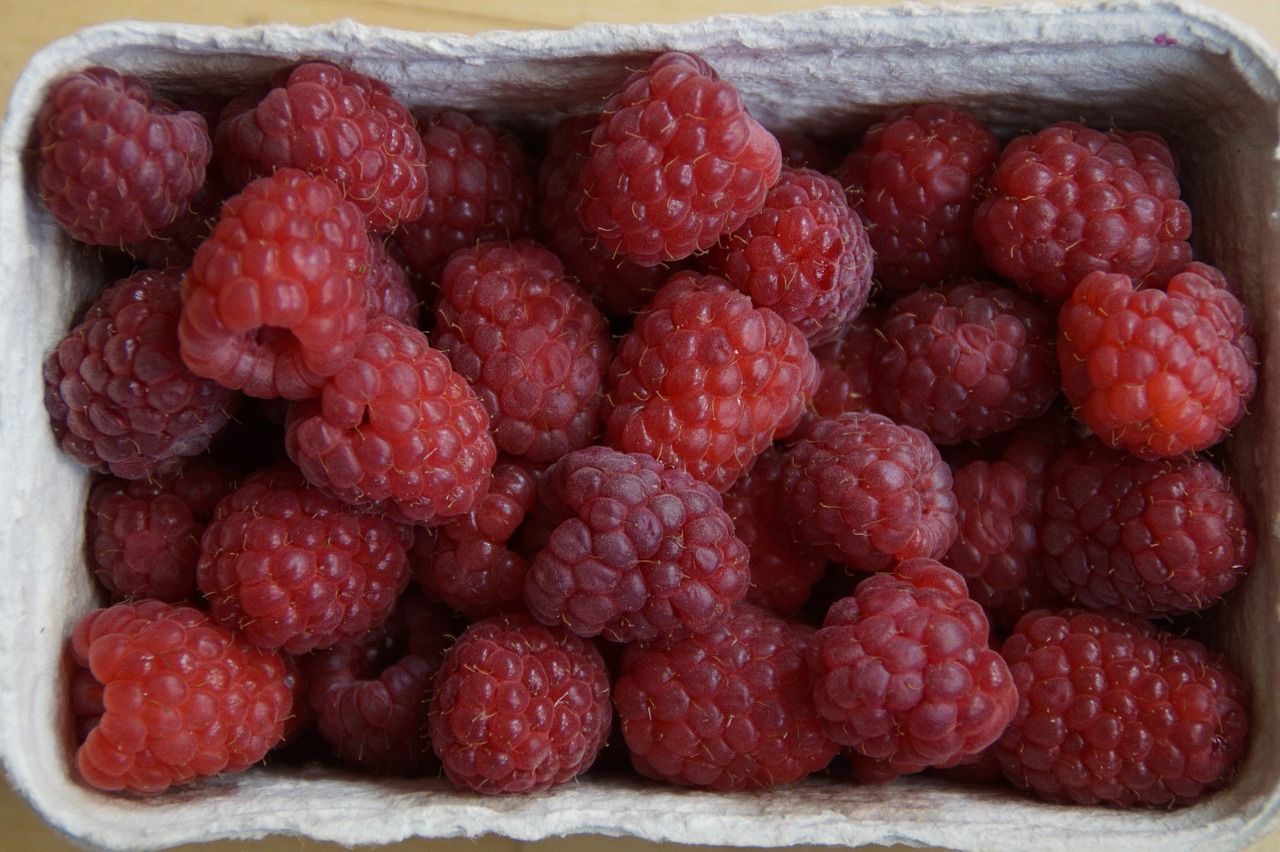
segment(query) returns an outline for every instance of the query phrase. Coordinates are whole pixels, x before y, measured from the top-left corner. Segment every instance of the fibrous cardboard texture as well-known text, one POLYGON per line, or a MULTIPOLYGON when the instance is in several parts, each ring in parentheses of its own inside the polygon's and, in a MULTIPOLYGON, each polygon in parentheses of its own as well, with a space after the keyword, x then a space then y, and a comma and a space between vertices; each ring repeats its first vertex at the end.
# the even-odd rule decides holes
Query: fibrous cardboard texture
POLYGON ((1174 1, 1058 7, 831 9, 778 17, 727 17, 670 26, 588 26, 556 32, 497 32, 474 37, 387 31, 344 22, 317 28, 267 27, 237 30, 123 23, 88 29, 35 55, 15 88, 0 143, 0 294, 4 366, 0 379, 0 465, 7 482, 0 500, 0 651, 0 751, 12 783, 51 824, 81 844, 112 849, 151 849, 191 841, 288 833, 351 844, 391 843, 410 836, 447 837, 496 833, 522 840, 585 832, 695 843, 742 845, 903 843, 969 849, 1235 849, 1275 828, 1280 789, 1280 554, 1277 384, 1280 358, 1270 351, 1279 327, 1280 63, 1262 41, 1212 12, 1174 1), (1249 418, 1231 440, 1229 461, 1259 522, 1258 563, 1224 607, 1202 621, 1214 645, 1229 654, 1251 685, 1253 722, 1249 752, 1234 783, 1199 806, 1158 812, 1048 806, 1006 789, 961 787, 917 776, 878 788, 828 778, 763 793, 726 795, 658 786, 638 779, 590 777, 550 794, 486 799, 452 789, 442 779, 381 780, 320 768, 259 768, 148 799, 98 794, 77 781, 69 765, 70 726, 65 703, 65 642, 77 617, 101 602, 83 561, 82 515, 87 476, 58 452, 42 405, 41 361, 67 329, 72 312, 104 281, 96 253, 73 246, 42 209, 33 191, 29 129, 44 90, 59 75, 95 63, 147 77, 163 93, 237 93, 297 58, 327 57, 384 80, 411 106, 459 108, 543 129, 561 115, 598 104, 628 69, 667 47, 697 51, 741 90, 753 114, 771 128, 797 128, 852 144, 858 131, 898 104, 939 100, 974 112, 1005 137, 1061 120, 1162 132, 1181 156, 1185 196, 1195 212, 1195 252, 1242 284, 1262 342, 1261 390, 1249 418))

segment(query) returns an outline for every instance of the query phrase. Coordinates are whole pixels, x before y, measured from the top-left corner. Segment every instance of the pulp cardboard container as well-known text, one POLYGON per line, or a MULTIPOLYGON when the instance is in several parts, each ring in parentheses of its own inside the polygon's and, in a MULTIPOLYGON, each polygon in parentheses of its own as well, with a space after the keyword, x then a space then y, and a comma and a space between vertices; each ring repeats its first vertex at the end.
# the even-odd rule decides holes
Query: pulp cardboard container
POLYGON ((1206 10, 1176 1, 1058 7, 831 9, 771 18, 725 17, 677 26, 589 26, 558 32, 496 32, 472 38, 374 29, 347 22, 307 29, 274 26, 237 30, 124 22, 85 30, 35 55, 14 90, 0 146, 0 297, 4 368, 0 375, 0 467, 6 478, 0 524, 4 578, 0 585, 0 751, 11 782, 51 824, 81 844, 113 849, 153 849, 190 841, 289 834, 356 844, 495 833, 522 840, 585 832, 684 842, 752 846, 883 843, 1039 850, 1079 847, 1174 850, 1236 848, 1273 831, 1280 797, 1280 430, 1280 374, 1280 235, 1278 228, 1280 84, 1277 57, 1258 38, 1206 10), (376 780, 321 767, 264 767, 147 799, 99 794, 80 783, 71 770, 64 644, 78 615, 101 603, 83 561, 82 517, 87 475, 56 449, 42 404, 41 362, 104 276, 95 255, 71 244, 41 207, 33 188, 29 127, 47 84, 64 73, 96 62, 145 77, 163 93, 237 93, 301 57, 327 57, 383 79, 411 106, 456 107, 539 128, 606 95, 629 68, 667 47, 698 51, 741 89, 754 115, 773 128, 794 128, 848 140, 894 105, 933 99, 967 108, 1006 137, 1064 119, 1163 132, 1181 156, 1185 193, 1195 214, 1195 251, 1242 284, 1262 342, 1261 390, 1249 418, 1229 443, 1229 459, 1257 516, 1260 543, 1256 567, 1223 608, 1201 624, 1215 646, 1228 653, 1252 686, 1252 727, 1248 753, 1233 784, 1198 806, 1157 812, 1050 806, 1000 788, 966 789, 918 776, 881 788, 824 778, 765 793, 728 795, 661 787, 636 778, 590 777, 550 794, 486 799, 453 790, 442 779, 376 780))

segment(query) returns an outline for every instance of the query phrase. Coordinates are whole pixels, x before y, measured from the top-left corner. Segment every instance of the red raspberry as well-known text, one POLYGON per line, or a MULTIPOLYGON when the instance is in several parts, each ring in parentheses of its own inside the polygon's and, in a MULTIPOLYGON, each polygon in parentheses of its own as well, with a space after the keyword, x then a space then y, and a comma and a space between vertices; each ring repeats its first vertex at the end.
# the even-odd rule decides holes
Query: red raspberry
POLYGON ((878 329, 880 340, 875 349, 873 379, 878 410, 900 423, 921 429, 938 445, 981 440, 1044 413, 1061 388, 1055 350, 1055 325, 1047 310, 1037 301, 1017 291, 983 281, 962 279, 902 296, 887 309, 878 329))
POLYGON ((1049 471, 1042 532, 1046 574, 1055 587, 1070 600, 1090 609, 1118 608, 1146 618, 1200 611, 1214 604, 1235 585, 1252 564, 1256 541, 1248 511, 1225 473, 1208 460, 1191 457, 1163 460, 1143 460, 1089 438, 1083 447, 1063 454, 1049 471))
POLYGON ((795 425, 815 387, 815 363, 801 332, 767 308, 753 308, 749 298, 718 277, 681 271, 671 278, 619 345, 609 371, 609 390, 603 410, 609 443, 623 451, 649 453, 669 466, 678 467, 723 491, 747 468, 767 445, 795 425))
POLYGON ((240 397, 217 383, 194 374, 184 365, 179 345, 180 269, 144 271, 112 284, 99 295, 83 320, 68 333, 44 361, 45 403, 54 432, 63 451, 83 465, 127 479, 161 476, 180 468, 186 458, 200 454, 227 423, 240 397))
POLYGON ((367 290, 366 316, 369 321, 380 315, 385 315, 415 329, 419 324, 421 304, 408 278, 406 271, 389 251, 382 239, 371 237, 371 256, 366 278, 367 290))
POLYGON ((56 80, 34 120, 40 159, 37 177, 41 197, 58 222, 73 238, 90 244, 114 246, 141 242, 173 225, 204 183, 212 148, 205 119, 166 100, 154 99, 146 81, 96 66, 56 80))
POLYGON ((829 174, 835 171, 842 159, 841 152, 811 135, 802 131, 794 130, 773 130, 773 134, 779 143, 784 164, 797 168, 805 168, 829 174))
POLYGON ((643 775, 672 784, 723 791, 761 789, 790 784, 826 767, 837 753, 837 745, 824 733, 810 687, 811 672, 807 656, 813 628, 792 623, 749 606, 740 606, 724 626, 681 639, 627 645, 623 652, 621 673, 614 685, 614 701, 633 766, 643 775))
POLYGON ((834 173, 847 191, 850 205, 865 219, 876 258, 876 277, 886 293, 898 296, 953 276, 980 274, 983 267, 981 249, 970 233, 974 212, 992 176, 999 149, 998 139, 982 122, 970 114, 938 103, 899 107, 866 132, 859 147, 847 156, 834 173))
POLYGON ((1223 658, 1191 639, 1180 639, 1136 618, 1069 610, 1041 610, 1026 614, 1002 649, 1020 693, 1017 712, 995 749, 1008 780, 1050 802, 1158 807, 1193 803, 1230 780, 1244 749, 1248 723, 1248 697, 1243 684, 1223 658))
POLYGON ((406 550, 411 543, 409 530, 381 516, 358 512, 306 483, 298 472, 276 467, 247 477, 238 488, 219 503, 201 539, 201 555, 197 565, 197 583, 218 623, 237 630, 254 646, 297 654, 358 639, 383 622, 409 579, 406 550))
POLYGON ((469 381, 489 415, 495 442, 502 451, 538 462, 550 462, 592 443, 602 430, 600 411, 604 396, 604 379, 612 353, 611 333, 603 317, 579 288, 565 276, 561 262, 547 249, 528 239, 511 243, 487 242, 454 253, 445 268, 436 305, 434 344, 448 355, 455 368, 469 381))
POLYGON ((220 176, 210 170, 205 182, 196 192, 171 225, 152 234, 142 241, 121 245, 126 254, 152 269, 160 270, 170 267, 188 268, 192 263, 199 246, 211 233, 222 206, 232 193, 220 176))
POLYGON ((1152 134, 1143 134, 1130 144, 1131 135, 1116 131, 1104 133, 1063 121, 1033 135, 1015 138, 1001 151, 993 196, 982 202, 974 216, 974 232, 993 271, 1056 304, 1068 299, 1075 285, 1092 272, 1124 274, 1136 280, 1165 269, 1173 270, 1189 261, 1190 211, 1181 199, 1173 155, 1165 145, 1163 154, 1156 154, 1152 134))
POLYGON ((321 60, 301 64, 278 75, 260 101, 251 106, 243 103, 222 115, 219 132, 224 168, 233 186, 240 187, 256 177, 289 167, 332 179, 359 210, 371 230, 385 233, 403 221, 415 220, 424 209, 428 184, 423 146, 407 108, 398 102, 385 83, 321 60))
POLYGON ((1229 290, 1217 285, 1217 270, 1195 263, 1170 280, 1165 290, 1135 286, 1127 275, 1098 273, 1085 277, 1063 308, 1059 320, 1058 352, 1064 392, 1082 421, 1105 442, 1146 458, 1172 457, 1210 447, 1220 442, 1243 417, 1257 386, 1257 346, 1248 330, 1244 307, 1229 290))
POLYGON ((818 421, 789 451, 780 486, 786 497, 784 512, 792 521, 795 539, 834 560, 862 571, 884 571, 903 560, 915 557, 941 558, 958 533, 951 470, 923 432, 874 413, 851 412, 818 421))
POLYGON ((325 385, 319 398, 295 403, 286 423, 286 450, 309 481, 351 505, 367 511, 386 512, 405 523, 434 523, 470 511, 484 495, 497 452, 489 432, 489 418, 472 390, 440 351, 431 347, 422 333, 386 316, 372 320, 351 361, 325 385))
POLYGON ((968 597, 962 576, 932 559, 905 560, 890 574, 873 575, 858 585, 853 595, 833 605, 810 647, 815 703, 830 736, 869 762, 871 781, 930 768, 955 766, 999 739, 1017 708, 1018 696, 1007 664, 988 644, 988 623, 980 607, 968 597))
POLYGON ((326 379, 348 362, 366 323, 366 268, 372 263, 371 244, 361 215, 332 181, 293 169, 283 169, 253 182, 226 203, 212 234, 201 246, 183 283, 183 311, 179 332, 183 358, 193 371, 255 397, 301 399, 316 395, 326 379))
POLYGON ((76 768, 87 783, 100 790, 127 790, 148 795, 220 773, 241 771, 260 761, 280 741, 292 701, 279 657, 251 646, 195 608, 141 600, 92 611, 81 618, 70 637, 70 652, 83 708, 85 694, 100 690, 101 715, 84 721, 88 732, 75 754, 76 768))
POLYGON ((608 670, 597 648, 561 627, 544 627, 525 615, 503 615, 472 624, 446 653, 430 706, 430 738, 447 777, 458 786, 483 794, 504 794, 540 791, 565 783, 587 770, 606 741, 612 721, 608 670))
POLYGON ((726 620, 733 605, 744 598, 749 582, 748 554, 723 506, 720 493, 683 471, 667 468, 649 456, 594 446, 567 455, 548 470, 541 483, 542 501, 566 517, 551 533, 547 546, 536 555, 526 578, 525 595, 529 611, 544 624, 562 624, 582 637, 601 635, 611 641, 624 642, 685 635, 709 629, 726 620))
POLYGON ((750 116, 738 91, 699 56, 671 50, 658 56, 647 68, 632 73, 606 104, 592 139, 592 152, 578 179, 584 198, 579 214, 586 227, 599 235, 605 246, 641 265, 650 266, 686 257, 711 247, 721 235, 734 231, 762 207, 768 188, 778 179, 782 156, 776 139, 750 116))
POLYGON ((868 305, 843 327, 836 339, 811 348, 817 369, 816 389, 798 426, 785 437, 789 440, 801 438, 817 419, 834 417, 849 411, 877 411, 873 382, 874 359, 882 313, 878 308, 868 305))

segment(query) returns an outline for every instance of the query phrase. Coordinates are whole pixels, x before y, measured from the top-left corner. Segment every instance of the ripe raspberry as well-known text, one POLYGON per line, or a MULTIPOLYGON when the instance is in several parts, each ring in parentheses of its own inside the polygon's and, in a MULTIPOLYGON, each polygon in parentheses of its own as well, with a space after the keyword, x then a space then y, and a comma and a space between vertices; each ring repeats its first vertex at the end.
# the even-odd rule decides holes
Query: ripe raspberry
POLYGON ((284 719, 290 714, 291 698, 279 657, 254 648, 195 608, 141 600, 92 611, 79 620, 70 639, 70 654, 82 697, 90 681, 101 689, 101 716, 83 722, 88 733, 75 752, 76 768, 87 783, 100 790, 127 790, 148 795, 220 773, 241 771, 261 760, 282 738, 284 719))
POLYGON ((306 483, 301 474, 286 468, 273 468, 249 476, 218 505, 202 537, 196 581, 218 623, 238 631, 254 646, 297 654, 358 639, 382 623, 409 580, 406 551, 411 542, 409 530, 381 516, 360 513, 306 483))
POLYGON ((200 551, 199 543, 205 526, 216 505, 232 488, 233 473, 227 468, 206 458, 195 458, 169 476, 139 480, 103 479, 91 488, 87 506, 86 542, 95 576, 115 599, 150 598, 178 604, 190 600, 196 589, 195 568, 200 551))
POLYGON ((383 82, 323 61, 311 61, 280 73, 256 105, 224 112, 219 132, 224 168, 232 185, 240 188, 255 177, 294 167, 313 175, 328 177, 341 188, 343 196, 357 207, 372 231, 385 232, 422 214, 428 186, 424 150, 411 115, 383 82))
POLYGON ((864 218, 876 256, 876 278, 886 293, 898 296, 949 277, 981 274, 982 251, 970 232, 975 211, 992 175, 1000 144, 994 134, 976 117, 938 103, 901 107, 867 130, 859 147, 852 151, 834 172, 847 191, 850 205, 864 218))
POLYGON ((922 558, 904 561, 890 574, 874 575, 859 584, 853 595, 834 604, 810 646, 815 702, 830 737, 877 765, 877 781, 929 768, 955 766, 999 739, 1017 709, 1018 695, 1007 664, 988 644, 988 623, 980 607, 968 597, 963 577, 935 560, 922 558))
POLYGON ((348 362, 366 323, 365 269, 371 264, 371 244, 361 215, 332 181, 287 168, 258 179, 227 201, 211 236, 202 244, 183 283, 183 311, 179 332, 183 358, 192 371, 256 397, 301 399, 316 395, 326 379, 348 362))
POLYGON ((796 424, 815 385, 815 363, 801 332, 767 308, 753 308, 749 298, 718 277, 683 271, 674 275, 618 346, 609 371, 609 389, 603 410, 608 443, 627 452, 645 452, 673 467, 680 468, 724 491, 754 460, 765 447, 796 424))
POLYGON ((1171 457, 1208 448, 1220 442, 1243 417, 1257 386, 1257 347, 1248 330, 1243 304, 1228 290, 1216 285, 1217 270, 1195 263, 1169 281, 1166 289, 1136 288, 1126 275, 1098 273, 1085 277, 1063 308, 1059 320, 1058 352, 1064 392, 1080 419, 1104 441, 1145 458, 1171 457))
POLYGON ((608 671, 597 648, 561 627, 543 627, 525 615, 501 615, 472 624, 446 653, 430 706, 430 736, 434 750, 443 762, 445 774, 456 785, 483 794, 506 794, 539 791, 563 784, 587 770, 604 744, 612 722, 608 671))
POLYGON ((773 130, 773 134, 779 143, 784 164, 797 168, 805 168, 828 174, 833 173, 842 159, 841 151, 805 132, 796 130, 773 130))
POLYGON ((1020 693, 1017 712, 995 749, 1008 780, 1050 802, 1158 807, 1189 804, 1228 782, 1243 751, 1248 725, 1248 698, 1243 684, 1224 659, 1193 640, 1176 638, 1137 618, 1070 610, 1041 610, 1026 614, 1002 649, 1020 693))
POLYGON ((408 279, 406 272, 399 262, 390 253, 382 239, 371 236, 371 256, 366 278, 367 292, 366 316, 369 321, 383 314, 410 327, 418 327, 420 316, 420 302, 408 279))
POLYGON ((1063 121, 1030 136, 1019 137, 1006 145, 1000 155, 993 196, 983 201, 974 215, 974 233, 992 270, 1054 303, 1066 301, 1076 284, 1093 272, 1124 274, 1137 281, 1154 272, 1160 277, 1190 260, 1191 213, 1180 197, 1176 165, 1167 147, 1158 155, 1150 133, 1136 138, 1119 131, 1104 133, 1063 121))
POLYGON ((1055 325, 1047 310, 1035 300, 1015 290, 984 281, 961 279, 903 296, 888 307, 878 329, 880 338, 875 350, 873 379, 878 410, 900 423, 921 429, 938 445, 982 440, 1044 413, 1060 389, 1055 346, 1055 325))
POLYGON ((796 540, 832 559, 862 571, 883 571, 904 560, 916 557, 941 558, 958 533, 951 471, 924 433, 874 413, 851 412, 819 421, 789 450, 780 485, 787 501, 782 511, 790 517, 796 540))
POLYGON ((778 179, 782 155, 776 139, 750 116, 738 91, 699 56, 672 50, 657 57, 651 65, 630 75, 606 104, 592 139, 592 152, 579 177, 579 187, 585 198, 578 214, 586 227, 599 235, 605 246, 641 265, 650 266, 686 257, 711 247, 721 235, 734 231, 762 207, 768 188, 778 179))
POLYGON ((487 242, 456 252, 447 263, 441 281, 433 341, 471 385, 490 416, 493 438, 501 451, 537 462, 550 462, 592 443, 602 430, 600 411, 604 396, 604 379, 612 353, 611 333, 603 317, 578 287, 565 277, 561 262, 548 250, 530 239, 511 243, 487 242))
POLYGON ((204 183, 196 192, 171 225, 156 232, 140 242, 127 243, 121 246, 125 253, 148 268, 161 270, 171 267, 189 268, 199 247, 211 233, 222 206, 232 193, 220 176, 212 171, 212 165, 204 183))
POLYGON ((1249 515, 1227 475, 1210 461, 1193 457, 1162 460, 1143 460, 1091 438, 1080 448, 1061 455, 1049 472, 1042 532, 1046 574, 1055 587, 1070 600, 1090 609, 1118 608, 1143 617, 1159 617, 1203 610, 1215 603, 1234 586, 1252 564, 1256 541, 1249 515))
POLYGON ((849 411, 877 411, 873 382, 874 358, 883 311, 869 304, 843 327, 836 339, 811 348, 817 370, 816 390, 809 401, 801 422, 785 439, 792 440, 802 437, 817 419, 834 417, 849 411))
POLYGON ((40 159, 37 177, 40 196, 57 221, 73 238, 90 244, 113 246, 142 242, 174 224, 201 186, 213 151, 205 118, 162 99, 153 99, 148 83, 106 68, 93 67, 68 75, 54 83, 34 122, 40 159))
POLYGON ((681 639, 627 645, 623 652, 621 673, 614 685, 614 701, 633 766, 643 775, 673 784, 723 791, 761 789, 790 784, 826 767, 838 749, 825 733, 814 705, 807 652, 814 629, 789 622, 749 606, 740 606, 724 626, 681 639))
POLYGON ((594 446, 567 455, 546 472, 540 487, 542 501, 565 518, 551 533, 547 546, 536 554, 526 579, 525 596, 529 611, 544 624, 563 624, 578 635, 625 642, 686 635, 710 629, 726 620, 733 605, 744 598, 749 582, 748 553, 722 503, 720 493, 681 470, 667 468, 647 455, 594 446))
POLYGON ((83 320, 68 333, 44 361, 45 403, 56 438, 64 452, 85 466, 127 479, 162 476, 179 468, 188 457, 199 455, 227 423, 240 397, 234 392, 187 369, 180 353, 178 328, 181 311, 180 269, 141 272, 112 284, 99 295, 83 320))

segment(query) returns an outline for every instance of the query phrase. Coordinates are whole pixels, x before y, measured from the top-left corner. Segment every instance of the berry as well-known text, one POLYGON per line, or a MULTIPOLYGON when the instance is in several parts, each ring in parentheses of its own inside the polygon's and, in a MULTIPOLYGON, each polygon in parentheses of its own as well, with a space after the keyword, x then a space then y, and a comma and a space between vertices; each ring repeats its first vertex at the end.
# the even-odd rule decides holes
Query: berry
POLYGON ((73 238, 90 244, 112 246, 145 241, 175 224, 203 184, 212 149, 206 119, 171 102, 153 98, 150 88, 143 80, 94 66, 55 81, 36 117, 35 126, 40 159, 37 176, 40 196, 57 221, 73 238))
POLYGON ((882 311, 869 304, 840 330, 839 335, 833 340, 811 347, 816 367, 816 388, 799 425, 786 436, 786 440, 795 440, 802 436, 816 419, 834 417, 849 411, 877 411, 873 382, 874 361, 882 311))
POLYGON ((505 794, 541 791, 565 783, 587 770, 606 741, 612 722, 608 671, 596 647, 561 627, 544 627, 525 615, 503 615, 473 623, 446 653, 430 705, 430 739, 449 779, 458 786, 484 794, 505 794))
POLYGON ((1193 640, 1177 638, 1133 617, 1071 610, 1038 610, 1024 616, 1002 648, 1019 694, 1017 713, 995 749, 1008 780, 1050 802, 1155 807, 1189 804, 1228 782, 1244 749, 1248 723, 1248 697, 1242 682, 1221 657, 1193 640))
POLYGON ((206 777, 243 770, 258 762, 280 741, 292 701, 279 657, 254 648, 195 608, 156 601, 139 601, 91 611, 78 621, 71 636, 70 649, 81 709, 96 703, 85 698, 97 693, 100 713, 81 722, 87 733, 75 752, 75 767, 90 786, 107 791, 124 790, 150 795, 206 777))
POLYGON ((382 239, 371 237, 371 256, 366 278, 367 290, 366 316, 369 321, 380 315, 385 315, 408 326, 418 327, 421 306, 418 297, 409 281, 406 271, 390 252, 382 239))
POLYGON ((375 512, 388 512, 401 522, 432 523, 470 511, 484 495, 497 452, 489 432, 489 418, 465 379, 453 370, 446 356, 430 345, 422 333, 386 316, 373 320, 350 361, 323 388, 319 398, 294 404, 286 424, 286 449, 308 480, 352 506, 375 512))
POLYGON ((195 375, 184 364, 179 345, 180 269, 143 271, 113 284, 100 293, 84 318, 59 343, 44 361, 45 403, 55 435, 63 451, 83 465, 127 479, 166 475, 181 467, 186 458, 200 454, 227 423, 240 397, 216 382, 195 375))
POLYGON ((699 56, 672 50, 660 55, 646 68, 632 73, 606 104, 592 139, 592 151, 578 178, 584 199, 578 213, 585 227, 598 234, 606 247, 644 267, 681 259, 711 247, 724 234, 733 232, 762 207, 768 188, 779 178, 782 154, 776 139, 750 116, 739 92, 699 56))
POLYGON ((807 652, 814 629, 787 621, 744 605, 721 627, 685 638, 627 645, 623 652, 621 671, 612 693, 631 762, 641 774, 673 784, 723 791, 762 789, 794 783, 827 766, 838 747, 826 736, 814 705, 807 652))
POLYGON ((189 268, 199 247, 210 234, 223 204, 232 193, 217 173, 209 171, 205 182, 182 209, 172 224, 150 235, 141 242, 126 243, 121 246, 125 253, 148 268, 162 270, 171 267, 189 268))
POLYGON ((183 358, 193 372, 255 397, 301 399, 316 395, 326 379, 348 362, 366 324, 366 271, 372 262, 371 245, 361 214, 332 181, 288 167, 254 181, 226 202, 210 237, 199 247, 182 287, 183 310, 178 332, 183 358))

